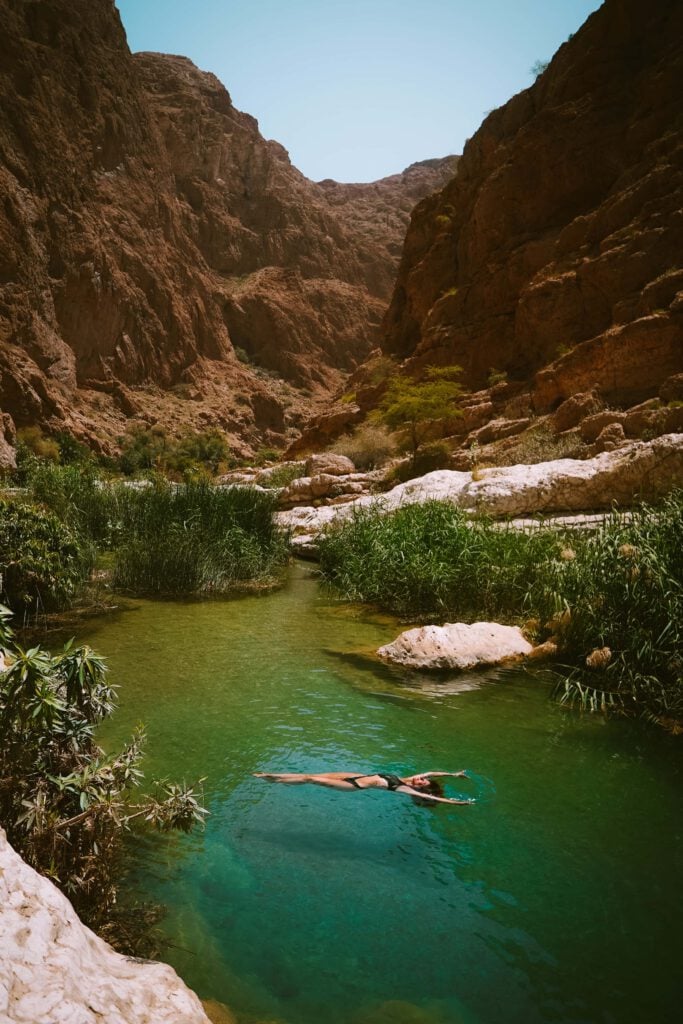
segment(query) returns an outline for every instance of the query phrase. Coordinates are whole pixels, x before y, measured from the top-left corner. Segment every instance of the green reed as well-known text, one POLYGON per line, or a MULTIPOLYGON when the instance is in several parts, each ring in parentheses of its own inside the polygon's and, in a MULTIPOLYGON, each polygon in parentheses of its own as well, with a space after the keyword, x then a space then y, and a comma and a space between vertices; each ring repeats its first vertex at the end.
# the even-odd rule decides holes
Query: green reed
POLYGON ((275 497, 250 487, 217 488, 207 481, 175 485, 162 478, 133 484, 99 480, 94 468, 43 463, 34 471, 28 483, 29 498, 52 510, 95 552, 110 551, 114 552, 113 586, 141 593, 183 594, 223 592, 250 582, 263 584, 277 580, 287 559, 286 539, 274 528, 275 497))
POLYGON ((614 512, 599 528, 566 533, 540 528, 527 533, 482 520, 468 520, 464 513, 443 501, 407 506, 387 515, 373 507, 356 512, 351 520, 328 531, 321 544, 321 573, 346 599, 370 602, 406 617, 443 621, 457 617, 470 621, 483 616, 521 622, 535 618, 534 632, 538 639, 555 638, 565 668, 557 691, 562 701, 589 710, 640 710, 667 725, 683 718, 683 494, 677 491, 656 507, 642 506, 626 517, 614 512))
POLYGON ((165 482, 158 482, 153 487, 135 492, 134 498, 128 498, 121 541, 115 550, 114 586, 138 592, 174 594, 224 592, 247 582, 268 583, 276 580, 287 560, 287 542, 273 524, 274 497, 251 488, 217 488, 208 483, 199 482, 176 487, 165 482))
POLYGON ((559 538, 548 531, 535 530, 529 533, 496 527, 484 520, 470 520, 463 511, 446 502, 430 501, 423 504, 407 505, 387 515, 378 507, 361 508, 343 526, 328 531, 320 546, 321 571, 325 579, 350 600, 371 602, 398 614, 415 618, 496 615, 508 618, 518 613, 522 606, 530 579, 539 571, 539 566, 559 551, 559 538))
POLYGON ((570 552, 574 557, 549 563, 544 574, 530 587, 528 599, 544 619, 554 617, 558 624, 563 658, 570 662, 570 672, 557 687, 561 701, 592 710, 615 708, 640 709, 659 720, 683 718, 683 491, 675 492, 656 507, 642 506, 627 519, 614 512, 600 529, 577 538, 570 552))

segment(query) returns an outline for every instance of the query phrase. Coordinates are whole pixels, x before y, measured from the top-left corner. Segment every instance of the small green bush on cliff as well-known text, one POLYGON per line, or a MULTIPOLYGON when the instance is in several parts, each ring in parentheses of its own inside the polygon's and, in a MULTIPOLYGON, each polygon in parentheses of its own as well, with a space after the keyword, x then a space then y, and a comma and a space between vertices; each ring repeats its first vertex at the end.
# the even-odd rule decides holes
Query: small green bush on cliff
POLYGON ((156 426, 149 428, 137 428, 121 438, 121 453, 118 459, 118 469, 127 476, 143 475, 155 471, 178 480, 202 471, 214 475, 222 469, 229 459, 230 453, 226 439, 220 431, 213 429, 200 432, 189 432, 178 438, 169 437, 163 427, 156 426))
POLYGON ((462 372, 459 366, 428 368, 425 380, 417 381, 397 374, 390 378, 386 391, 375 414, 375 419, 397 433, 414 464, 419 450, 428 441, 438 439, 447 424, 462 414, 456 403, 463 390, 457 379, 462 372))

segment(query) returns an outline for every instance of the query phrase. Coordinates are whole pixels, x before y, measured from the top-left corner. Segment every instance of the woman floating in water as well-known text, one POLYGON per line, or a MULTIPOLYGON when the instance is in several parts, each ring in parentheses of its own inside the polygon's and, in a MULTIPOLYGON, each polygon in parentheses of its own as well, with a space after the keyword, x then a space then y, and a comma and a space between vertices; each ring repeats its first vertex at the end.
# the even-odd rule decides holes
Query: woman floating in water
POLYGON ((343 772, 335 772, 312 774, 280 773, 252 773, 257 777, 268 781, 294 785, 308 783, 341 790, 384 789, 431 801, 462 805, 474 803, 474 799, 455 799, 444 797, 440 785, 432 780, 441 777, 468 777, 465 771, 456 772, 425 772, 404 778, 391 774, 378 773, 366 775, 343 772))

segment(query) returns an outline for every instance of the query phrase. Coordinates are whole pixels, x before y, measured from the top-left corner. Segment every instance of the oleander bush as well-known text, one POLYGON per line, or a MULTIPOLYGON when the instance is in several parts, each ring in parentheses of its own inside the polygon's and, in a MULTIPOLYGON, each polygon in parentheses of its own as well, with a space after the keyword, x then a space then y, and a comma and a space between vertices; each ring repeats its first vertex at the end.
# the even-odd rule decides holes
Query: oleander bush
MULTIPOLYGON (((116 709, 115 689, 107 682, 105 662, 88 647, 75 647, 70 641, 56 656, 39 646, 26 650, 17 643, 10 625, 11 612, 0 605, 0 646, 7 664, 0 671, 0 822, 13 846, 32 866, 47 875, 67 894, 84 920, 114 942, 119 936, 113 924, 123 833, 133 825, 148 823, 162 831, 174 828, 189 832, 206 814, 191 787, 162 781, 136 800, 132 795, 142 779, 141 763, 144 733, 139 729, 122 751, 107 755, 93 740, 94 729, 116 709)), ((139 951, 126 941, 126 953, 139 951)))

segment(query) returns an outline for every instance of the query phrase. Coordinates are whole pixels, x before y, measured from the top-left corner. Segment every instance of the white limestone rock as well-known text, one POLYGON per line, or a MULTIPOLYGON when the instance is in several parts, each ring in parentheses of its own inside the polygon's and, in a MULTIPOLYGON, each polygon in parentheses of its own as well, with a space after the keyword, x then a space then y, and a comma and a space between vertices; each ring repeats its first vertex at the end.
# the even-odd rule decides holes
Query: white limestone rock
POLYGON ((170 966, 152 961, 137 962, 119 954, 82 924, 66 897, 49 881, 26 864, 8 843, 4 832, 0 828, 0 1024, 210 1024, 197 996, 188 989, 170 966))
POLYGON ((490 622, 478 622, 470 625, 462 623, 448 623, 443 626, 429 625, 405 631, 393 642, 380 648, 377 653, 382 660, 406 667, 425 670, 467 670, 483 666, 490 666, 519 659, 531 654, 533 647, 526 639, 519 628, 490 622))
POLYGON ((341 506, 319 508, 297 507, 277 514, 278 524, 294 534, 316 535, 331 523, 351 516, 354 510, 376 503, 381 510, 391 511, 404 504, 424 502, 428 500, 446 500, 471 513, 483 513, 493 516, 521 516, 539 513, 572 512, 610 508, 614 502, 626 507, 640 498, 655 500, 683 483, 683 434, 662 435, 649 442, 635 441, 585 460, 565 459, 530 465, 480 469, 480 478, 474 481, 470 472, 439 470, 399 485, 381 497, 365 496, 341 506))

